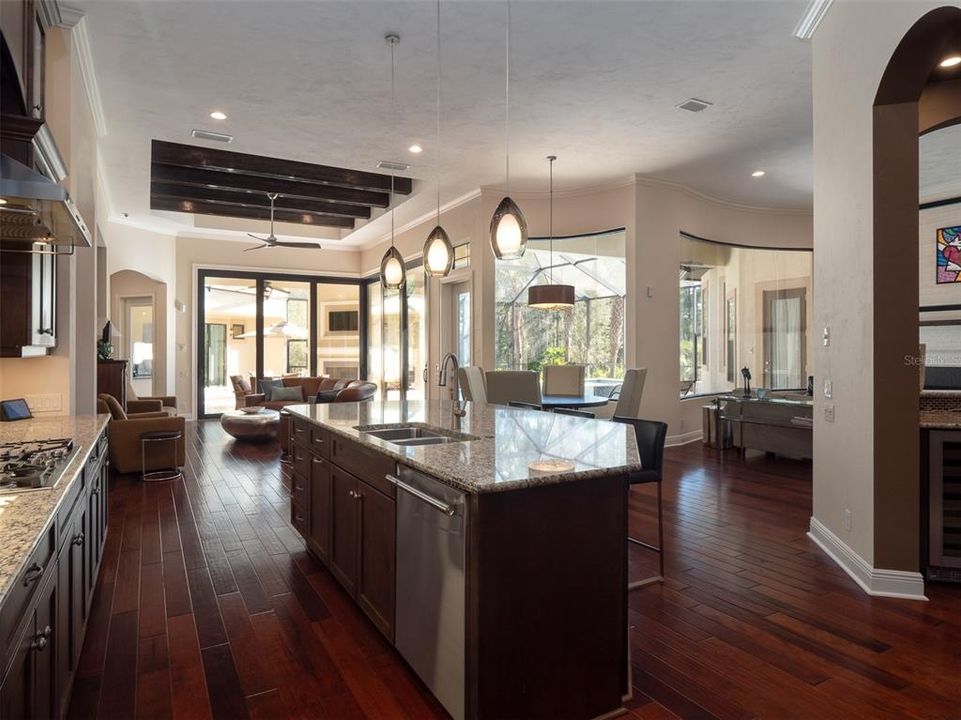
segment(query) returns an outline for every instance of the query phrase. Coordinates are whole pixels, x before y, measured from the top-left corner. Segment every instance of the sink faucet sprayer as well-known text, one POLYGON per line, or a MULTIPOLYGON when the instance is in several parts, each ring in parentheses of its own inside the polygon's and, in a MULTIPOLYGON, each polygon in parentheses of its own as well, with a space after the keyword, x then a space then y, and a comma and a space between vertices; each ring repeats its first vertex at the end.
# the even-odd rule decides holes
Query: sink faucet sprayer
POLYGON ((441 363, 438 376, 438 385, 441 387, 447 387, 448 371, 449 366, 453 366, 453 414, 457 419, 465 416, 466 412, 459 400, 460 395, 459 374, 459 361, 454 353, 448 352, 444 357, 441 363))

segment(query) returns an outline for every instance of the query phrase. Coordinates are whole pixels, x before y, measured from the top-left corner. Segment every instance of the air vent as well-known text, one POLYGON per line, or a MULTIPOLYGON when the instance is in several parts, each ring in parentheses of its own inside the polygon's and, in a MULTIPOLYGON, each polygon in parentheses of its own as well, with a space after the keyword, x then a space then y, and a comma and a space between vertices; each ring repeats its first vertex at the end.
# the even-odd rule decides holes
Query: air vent
POLYGON ((677 108, 691 112, 700 112, 713 105, 712 103, 694 98, 690 98, 676 106, 677 108))
POLYGON ((396 171, 405 171, 410 168, 410 164, 402 162, 388 161, 381 160, 377 162, 377 167, 381 169, 396 171))
POLYGON ((231 143, 233 139, 232 135, 210 131, 197 129, 192 129, 191 134, 194 138, 226 143, 231 143))

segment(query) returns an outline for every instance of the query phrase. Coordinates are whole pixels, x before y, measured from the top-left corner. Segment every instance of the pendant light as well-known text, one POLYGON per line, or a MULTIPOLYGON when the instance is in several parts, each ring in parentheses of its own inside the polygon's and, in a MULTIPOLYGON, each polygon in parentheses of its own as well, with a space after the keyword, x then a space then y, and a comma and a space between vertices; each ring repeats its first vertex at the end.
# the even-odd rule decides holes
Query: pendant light
MULTIPOLYGON (((389 290, 402 289, 406 282, 406 273, 403 258, 394 245, 394 217, 395 213, 394 202, 394 170, 392 166, 391 171, 390 201, 391 211, 391 245, 383 257, 380 267, 381 281, 384 288, 389 290)), ((391 129, 394 129, 395 79, 394 49, 401 39, 395 34, 388 34, 385 39, 390 48, 391 60, 391 78, 390 119, 391 129)))
POLYGON ((510 48, 511 6, 508 0, 507 4, 505 107, 505 134, 507 194, 498 205, 492 218, 490 226, 490 239, 493 252, 497 258, 507 260, 520 258, 524 255, 528 238, 527 223, 519 207, 510 197, 510 120, 510 48))
POLYGON ((428 277, 440 278, 448 276, 453 268, 454 258, 454 250, 448 235, 441 225, 440 218, 440 159, 441 77, 441 43, 440 20, 440 0, 437 0, 436 24, 437 60, 436 95, 436 161, 437 183, 437 224, 426 239, 423 252, 423 263, 425 272, 428 277))
POLYGON ((549 243, 550 251, 548 284, 532 286, 528 287, 528 305, 535 308, 549 310, 560 310, 572 308, 574 304, 575 294, 574 287, 570 285, 553 283, 553 165, 556 159, 555 154, 546 157, 550 162, 549 207, 549 243))

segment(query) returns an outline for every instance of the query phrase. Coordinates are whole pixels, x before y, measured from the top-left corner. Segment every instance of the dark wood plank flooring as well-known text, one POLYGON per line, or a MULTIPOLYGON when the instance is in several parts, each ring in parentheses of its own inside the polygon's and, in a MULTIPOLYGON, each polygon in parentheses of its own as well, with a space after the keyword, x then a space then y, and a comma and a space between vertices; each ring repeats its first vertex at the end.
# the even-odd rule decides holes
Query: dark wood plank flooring
MULTIPOLYGON (((183 482, 143 485, 137 476, 119 476, 112 481, 109 536, 69 713, 71 718, 445 718, 444 711, 329 574, 309 556, 289 524, 289 478, 276 446, 233 443, 215 422, 188 423, 188 461, 183 482)), ((961 588, 930 586, 930 604, 868 598, 805 535, 810 512, 810 464, 751 456, 745 461, 694 445, 668 451, 665 491, 668 582, 631 593, 631 629, 634 694, 629 713, 636 718, 961 718, 961 588)), ((654 505, 650 488, 632 492, 631 519, 635 533, 643 537, 653 531, 654 505)), ((653 568, 651 556, 632 548, 632 577, 641 577, 653 568)))

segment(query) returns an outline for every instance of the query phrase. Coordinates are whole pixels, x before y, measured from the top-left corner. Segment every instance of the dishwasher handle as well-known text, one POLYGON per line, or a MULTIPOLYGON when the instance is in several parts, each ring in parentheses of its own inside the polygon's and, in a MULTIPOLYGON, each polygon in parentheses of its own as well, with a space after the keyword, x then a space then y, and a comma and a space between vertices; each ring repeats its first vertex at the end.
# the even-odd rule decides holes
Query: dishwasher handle
POLYGON ((457 509, 455 505, 448 504, 413 486, 406 483, 394 475, 389 474, 384 477, 394 485, 414 496, 450 517, 452 517, 457 513, 457 509))

